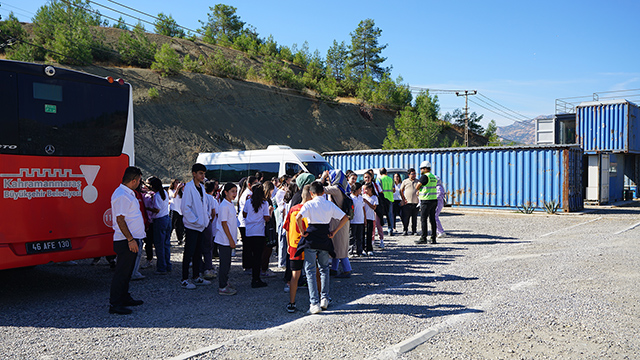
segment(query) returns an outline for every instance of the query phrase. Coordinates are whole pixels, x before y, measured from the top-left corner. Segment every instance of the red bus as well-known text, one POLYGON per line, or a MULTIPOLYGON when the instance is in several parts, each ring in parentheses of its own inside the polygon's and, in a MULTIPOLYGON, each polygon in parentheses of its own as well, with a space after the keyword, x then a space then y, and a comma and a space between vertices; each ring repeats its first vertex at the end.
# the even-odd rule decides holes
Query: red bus
POLYGON ((0 269, 23 267, 54 262, 61 262, 113 254, 110 200, 111 194, 120 183, 124 169, 134 162, 132 89, 129 84, 120 79, 107 78, 47 65, 0 60, 0 106, 2 113, 0 120, 0 182, 3 190, 0 199, 0 269))

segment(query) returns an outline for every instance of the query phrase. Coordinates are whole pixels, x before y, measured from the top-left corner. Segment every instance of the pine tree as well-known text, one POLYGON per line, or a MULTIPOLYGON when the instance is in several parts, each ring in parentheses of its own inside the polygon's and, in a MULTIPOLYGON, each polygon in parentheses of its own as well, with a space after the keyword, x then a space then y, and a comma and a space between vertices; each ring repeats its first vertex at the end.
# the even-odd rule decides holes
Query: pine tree
POLYGON ((176 21, 169 14, 168 16, 163 13, 158 13, 158 19, 154 24, 155 33, 158 34, 167 36, 172 37, 184 38, 185 34, 184 29, 180 28, 176 21))
POLYGON ((374 20, 367 19, 360 22, 358 26, 354 32, 350 33, 351 37, 350 58, 350 65, 354 71, 354 73, 358 79, 362 78, 367 70, 374 79, 381 79, 384 74, 390 72, 390 69, 380 66, 387 58, 381 57, 381 53, 388 45, 379 46, 378 39, 383 31, 375 26, 374 20))
POLYGON ((339 45, 335 39, 332 46, 328 49, 326 58, 327 68, 331 68, 331 72, 327 71, 327 76, 330 76, 337 80, 342 80, 346 77, 344 72, 347 65, 349 55, 349 51, 343 40, 339 45))

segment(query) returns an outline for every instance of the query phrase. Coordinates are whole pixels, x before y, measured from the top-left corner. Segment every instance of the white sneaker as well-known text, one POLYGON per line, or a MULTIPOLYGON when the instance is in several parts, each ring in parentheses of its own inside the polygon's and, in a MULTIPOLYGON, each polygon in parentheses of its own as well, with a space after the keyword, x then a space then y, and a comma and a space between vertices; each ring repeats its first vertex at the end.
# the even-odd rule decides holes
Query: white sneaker
POLYGON ((369 251, 368 253, 367 251, 367 256, 372 256, 375 254, 371 251, 369 251))
POLYGON ((379 246, 382 250, 383 249, 385 248, 384 241, 382 240, 380 240, 379 246))
POLYGON ((321 298, 320 306, 322 310, 326 310, 328 308, 329 304, 329 300, 327 298, 323 298, 322 300, 321 298))
POLYGON ((290 286, 289 284, 285 284, 284 288, 284 292, 287 293, 291 292, 290 291, 290 286))
POLYGON ((213 284, 210 281, 206 280, 201 277, 199 277, 193 280, 192 279, 193 283, 194 284, 198 286, 209 285, 213 284))
POLYGON ((308 313, 311 314, 317 314, 321 312, 322 310, 321 306, 320 306, 316 304, 314 305, 310 305, 310 307, 308 313))
POLYGON ((188 280, 183 280, 181 283, 181 287, 184 289, 190 289, 188 290, 196 289, 196 285, 195 285, 188 280))
POLYGON ((145 278, 146 277, 139 272, 135 272, 131 277, 132 282, 133 281, 137 280, 141 280, 145 278))
POLYGON ((437 239, 438 238, 446 237, 448 235, 444 232, 440 233, 438 233, 437 235, 437 239))
POLYGON ((203 276, 204 279, 209 280, 214 279, 216 277, 216 273, 212 270, 205 270, 203 276))
POLYGON ((266 271, 262 272, 261 273, 261 277, 272 277, 276 275, 270 270, 268 268, 266 271))

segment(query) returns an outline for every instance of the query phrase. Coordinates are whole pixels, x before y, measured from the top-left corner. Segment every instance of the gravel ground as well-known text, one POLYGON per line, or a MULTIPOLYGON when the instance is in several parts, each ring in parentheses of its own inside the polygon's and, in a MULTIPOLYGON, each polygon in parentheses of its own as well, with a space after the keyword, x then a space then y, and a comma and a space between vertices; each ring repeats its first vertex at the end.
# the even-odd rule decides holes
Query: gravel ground
POLYGON ((174 272, 167 276, 154 275, 152 269, 141 270, 148 278, 131 284, 132 295, 146 301, 128 317, 107 314, 109 284, 112 274, 107 265, 90 266, 90 260, 81 260, 77 266, 45 265, 29 270, 0 271, 0 359, 162 359, 176 357, 208 347, 209 351, 192 356, 196 359, 300 358, 505 359, 640 359, 639 254, 640 226, 621 232, 640 222, 640 203, 634 202, 623 207, 594 208, 581 214, 525 215, 512 212, 445 209, 441 218, 448 235, 436 245, 414 245, 415 236, 385 238, 386 248, 373 257, 352 259, 354 277, 331 280, 331 295, 334 301, 327 312, 311 316, 304 314, 308 307, 307 289, 298 290, 298 312, 289 315, 285 310, 288 299, 280 276, 266 279, 268 288, 250 289, 250 276, 241 272, 238 255, 232 266, 231 280, 240 293, 232 297, 218 297, 216 284, 191 291, 179 288, 181 247, 173 247, 174 272), (421 333, 415 348, 397 345, 421 333))

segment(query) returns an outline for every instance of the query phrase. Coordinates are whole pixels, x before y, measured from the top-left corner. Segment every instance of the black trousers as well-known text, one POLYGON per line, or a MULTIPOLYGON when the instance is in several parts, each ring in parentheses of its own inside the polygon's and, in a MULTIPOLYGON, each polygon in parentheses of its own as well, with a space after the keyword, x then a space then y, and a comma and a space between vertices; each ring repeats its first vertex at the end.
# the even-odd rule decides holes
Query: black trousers
POLYGON ((364 236, 365 224, 350 224, 350 239, 349 244, 352 251, 359 255, 362 253, 363 249, 364 236))
POLYGON ((232 250, 230 246, 223 246, 225 245, 216 244, 218 248, 219 254, 220 265, 218 274, 219 286, 220 289, 225 288, 228 284, 229 273, 231 264, 231 256, 232 250))
POLYGON ((246 242, 246 227, 239 227, 240 234, 242 242, 242 268, 246 270, 252 268, 251 259, 248 252, 246 242))
MULTIPOLYGON (((112 281, 110 291, 110 304, 113 306, 121 306, 126 302, 132 300, 129 290, 129 284, 135 264, 137 253, 130 251, 127 239, 113 242, 114 251, 117 255, 117 261, 114 275, 112 281)), ((140 243, 137 238, 136 241, 140 243)))
POLYGON ((417 232, 417 217, 418 211, 417 204, 408 203, 403 206, 402 211, 402 215, 403 231, 408 231, 409 220, 411 219, 412 225, 412 230, 414 234, 417 232))
POLYGON ((185 232, 185 228, 183 222, 183 216, 176 211, 172 210, 171 209, 170 213, 172 228, 176 233, 177 238, 179 243, 182 243, 184 239, 185 232))
POLYGON ((430 223, 431 227, 431 240, 435 242, 436 238, 436 216, 437 200, 421 200, 420 205, 422 234, 421 239, 427 239, 427 223, 430 223))
POLYGON ((368 252, 373 251, 373 233, 375 220, 368 220, 368 219, 364 221, 366 221, 365 232, 365 238, 364 251, 368 252))
POLYGON ((261 281, 260 276, 262 256, 266 242, 266 236, 247 236, 243 245, 243 253, 246 252, 249 260, 251 262, 252 274, 252 282, 257 282, 261 281))
POLYGON ((182 280, 187 280, 189 277, 189 263, 192 262, 192 273, 194 279, 199 277, 202 254, 202 246, 203 232, 191 229, 185 228, 185 242, 182 266, 182 280))

